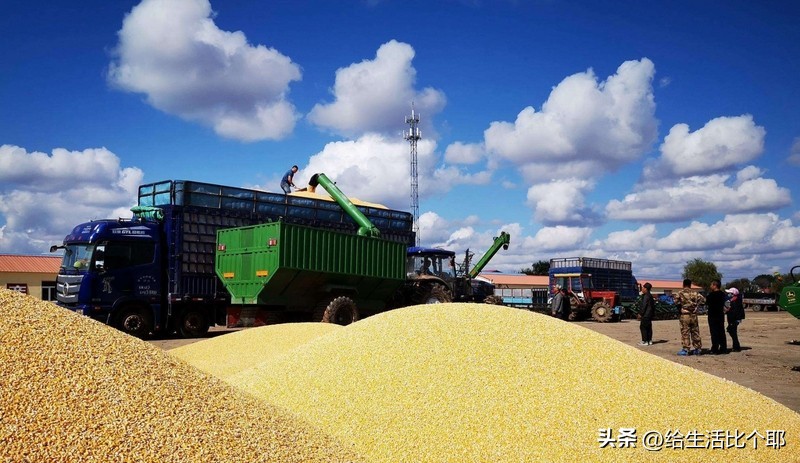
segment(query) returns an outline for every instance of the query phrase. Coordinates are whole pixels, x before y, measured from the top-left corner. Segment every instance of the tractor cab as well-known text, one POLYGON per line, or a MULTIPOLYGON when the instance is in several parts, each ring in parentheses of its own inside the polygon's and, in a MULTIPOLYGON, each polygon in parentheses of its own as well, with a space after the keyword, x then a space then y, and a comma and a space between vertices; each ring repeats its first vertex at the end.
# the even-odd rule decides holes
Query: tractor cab
POLYGON ((430 277, 439 278, 446 282, 451 287, 456 276, 455 267, 455 252, 434 248, 412 247, 408 248, 406 264, 406 273, 410 279, 430 277))

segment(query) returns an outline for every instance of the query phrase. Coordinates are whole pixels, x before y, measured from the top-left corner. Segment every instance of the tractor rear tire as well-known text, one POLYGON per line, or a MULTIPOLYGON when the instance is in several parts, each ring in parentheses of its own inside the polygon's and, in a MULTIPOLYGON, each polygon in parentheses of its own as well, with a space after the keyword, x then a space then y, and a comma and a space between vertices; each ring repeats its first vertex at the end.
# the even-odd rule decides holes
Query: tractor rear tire
POLYGON ((592 317, 595 321, 600 322, 609 322, 613 317, 613 311, 607 303, 603 302, 597 302, 592 308, 592 317))
POLYGON ((328 304, 323 313, 321 319, 322 323, 333 323, 344 326, 348 325, 357 321, 359 317, 358 309, 355 303, 351 298, 344 296, 339 296, 334 299, 328 304))
POLYGON ((486 297, 483 302, 486 304, 497 305, 504 305, 502 297, 494 295, 492 295, 486 297))
POLYGON ((452 302, 452 296, 449 290, 440 284, 432 284, 424 291, 424 295, 419 304, 428 304, 447 303, 452 302))

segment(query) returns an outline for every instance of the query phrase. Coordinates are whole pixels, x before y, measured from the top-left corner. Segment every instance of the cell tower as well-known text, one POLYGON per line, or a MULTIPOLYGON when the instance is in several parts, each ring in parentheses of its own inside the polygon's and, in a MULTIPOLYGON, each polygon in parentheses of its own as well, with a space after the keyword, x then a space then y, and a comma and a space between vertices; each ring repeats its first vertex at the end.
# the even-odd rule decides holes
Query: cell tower
POLYGON ((404 137, 410 144, 411 187, 411 210, 413 217, 413 229, 416 239, 416 245, 420 246, 419 219, 418 173, 417 150, 417 143, 421 138, 421 132, 418 126, 420 120, 419 115, 415 113, 413 102, 412 105, 411 116, 405 118, 405 122, 410 125, 410 128, 404 132, 404 137))

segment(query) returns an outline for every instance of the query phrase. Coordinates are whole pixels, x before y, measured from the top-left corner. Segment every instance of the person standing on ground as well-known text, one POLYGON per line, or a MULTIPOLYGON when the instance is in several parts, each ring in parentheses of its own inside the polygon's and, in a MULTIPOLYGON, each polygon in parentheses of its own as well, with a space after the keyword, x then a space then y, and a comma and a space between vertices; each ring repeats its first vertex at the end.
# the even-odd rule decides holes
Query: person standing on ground
POLYGON ((287 194, 291 193, 291 187, 296 187, 293 182, 293 178, 294 174, 298 171, 298 165, 293 165, 290 170, 287 171, 282 178, 280 184, 283 191, 287 194))
POLYGON ((735 352, 740 352, 741 348, 738 337, 738 325, 745 317, 745 311, 741 299, 739 290, 736 288, 731 288, 725 291, 730 295, 730 308, 727 314, 727 331, 730 335, 732 340, 732 350, 735 352))
POLYGON ((559 312, 561 309, 563 296, 561 292, 561 285, 555 285, 555 292, 551 301, 551 312, 552 316, 561 318, 559 312))
POLYGON ((638 317, 640 320, 640 328, 642 340, 638 345, 652 345, 652 339, 653 335, 652 328, 652 320, 654 316, 655 308, 655 302, 651 293, 652 285, 648 282, 643 285, 643 289, 640 312, 638 317))
POLYGON ((571 311, 571 306, 570 297, 568 291, 566 287, 562 287, 560 291, 562 295, 560 314, 560 318, 565 321, 568 321, 571 311))
POLYGON ((727 354, 727 338, 725 334, 725 313, 726 293, 721 290, 721 282, 718 280, 713 280, 711 284, 711 291, 706 298, 706 302, 708 309, 707 315, 711 338, 711 345, 710 354, 727 354))
POLYGON ((679 318, 682 341, 682 350, 676 353, 681 356, 694 355, 701 355, 702 344, 699 331, 699 327, 697 314, 699 307, 705 303, 705 299, 702 295, 695 291, 691 290, 692 281, 684 278, 683 287, 676 296, 675 301, 680 308, 680 318, 679 318))

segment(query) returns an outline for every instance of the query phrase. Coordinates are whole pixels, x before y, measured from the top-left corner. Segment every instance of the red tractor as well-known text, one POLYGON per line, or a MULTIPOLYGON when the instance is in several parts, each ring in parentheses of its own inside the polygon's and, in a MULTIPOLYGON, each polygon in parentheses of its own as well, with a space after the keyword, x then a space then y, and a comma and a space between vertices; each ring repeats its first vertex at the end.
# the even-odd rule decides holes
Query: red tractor
MULTIPOLYGON (((621 310, 619 293, 611 290, 602 290, 593 288, 591 275, 586 273, 554 273, 551 280, 562 287, 567 289, 570 299, 571 311, 568 320, 578 320, 590 317, 599 322, 607 322, 618 318, 621 310)), ((551 291, 556 290, 552 286, 551 291)))

